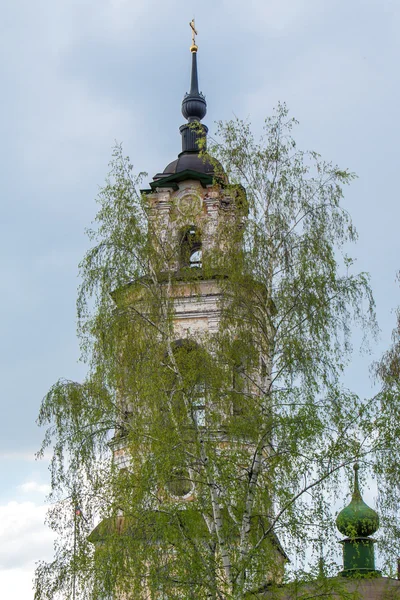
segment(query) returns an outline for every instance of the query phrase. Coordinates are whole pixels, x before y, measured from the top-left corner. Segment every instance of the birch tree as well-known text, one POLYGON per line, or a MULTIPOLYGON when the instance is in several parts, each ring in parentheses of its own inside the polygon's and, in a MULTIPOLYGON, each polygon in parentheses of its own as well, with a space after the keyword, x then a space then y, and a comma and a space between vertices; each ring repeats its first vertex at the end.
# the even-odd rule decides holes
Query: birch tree
POLYGON ((285 563, 296 554, 300 578, 306 549, 318 548, 322 533, 336 543, 331 504, 345 495, 338 483, 356 459, 372 465, 375 454, 371 404, 341 386, 341 375, 351 355, 351 330, 356 325, 373 335, 376 329, 373 299, 367 274, 356 272, 347 251, 357 237, 349 213, 342 207, 343 190, 355 175, 323 160, 316 152, 300 152, 291 134, 296 123, 280 105, 274 116, 266 120, 260 141, 255 139, 249 123, 236 120, 219 124, 216 139, 209 149, 217 171, 214 190, 224 190, 235 199, 235 212, 222 223, 217 234, 221 244, 195 268, 176 268, 176 249, 151 216, 148 195, 138 192, 144 175, 135 176, 120 147, 114 149, 109 176, 99 195, 99 211, 89 235, 93 245, 80 264, 82 282, 78 298, 78 331, 88 374, 82 383, 60 379, 43 399, 38 422, 47 428, 41 452, 51 448, 52 505, 48 523, 59 533, 54 562, 37 566, 36 600, 69 597, 73 579, 79 598, 184 598, 234 600, 261 594, 266 585, 283 582, 285 563), (174 328, 175 288, 183 281, 196 297, 205 281, 218 290, 219 329, 215 332, 191 332, 177 344, 174 328), (77 505, 85 518, 72 516, 77 505))
MULTIPOLYGON (((398 307, 395 312, 396 322, 392 334, 392 342, 379 361, 374 364, 374 372, 379 389, 374 403, 374 411, 371 420, 370 431, 375 440, 376 456, 373 466, 378 485, 378 504, 381 521, 387 532, 385 538, 381 539, 379 547, 384 564, 389 570, 396 563, 400 550, 399 507, 400 488, 399 467, 400 457, 398 440, 400 436, 400 311, 398 307), (386 543, 389 538, 391 543, 386 543)), ((400 281, 400 273, 397 273, 397 281, 400 281)))

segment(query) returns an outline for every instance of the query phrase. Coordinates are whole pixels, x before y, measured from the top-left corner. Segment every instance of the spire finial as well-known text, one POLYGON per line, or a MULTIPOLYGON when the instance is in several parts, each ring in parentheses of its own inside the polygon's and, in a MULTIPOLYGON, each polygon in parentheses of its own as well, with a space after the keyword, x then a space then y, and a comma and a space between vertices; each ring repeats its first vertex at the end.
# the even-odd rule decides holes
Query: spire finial
POLYGON ((206 114, 207 110, 207 106, 204 95, 199 91, 197 61, 197 46, 195 43, 195 36, 197 35, 197 31, 195 27, 194 19, 189 23, 192 30, 192 38, 193 44, 191 48, 192 58, 191 78, 189 94, 185 94, 182 104, 182 113, 189 123, 196 122, 194 121, 200 122, 206 114))
POLYGON ((191 22, 189 24, 192 30, 192 45, 190 49, 192 53, 196 53, 198 49, 197 45, 196 44, 196 40, 195 36, 198 35, 197 31, 195 27, 195 19, 193 18, 191 22))

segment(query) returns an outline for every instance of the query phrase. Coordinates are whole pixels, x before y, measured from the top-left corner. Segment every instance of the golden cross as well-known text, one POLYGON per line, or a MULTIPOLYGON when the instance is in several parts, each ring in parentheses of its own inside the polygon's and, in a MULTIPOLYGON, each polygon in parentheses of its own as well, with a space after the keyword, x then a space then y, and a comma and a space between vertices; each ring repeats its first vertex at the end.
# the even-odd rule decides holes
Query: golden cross
POLYGON ((192 20, 189 24, 192 30, 192 43, 194 47, 196 44, 195 36, 198 34, 196 29, 195 28, 195 19, 192 19, 192 20))

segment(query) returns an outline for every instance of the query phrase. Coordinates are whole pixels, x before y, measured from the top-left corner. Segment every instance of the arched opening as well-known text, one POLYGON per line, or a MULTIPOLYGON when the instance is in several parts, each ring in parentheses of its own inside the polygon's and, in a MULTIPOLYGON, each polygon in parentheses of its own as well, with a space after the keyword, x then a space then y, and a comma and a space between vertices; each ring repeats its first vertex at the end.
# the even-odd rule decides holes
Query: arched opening
POLYGON ((202 268, 202 247, 201 234, 199 228, 193 225, 184 230, 182 234, 180 247, 181 247, 181 267, 198 268, 202 268))
MULTIPOLYGON (((193 339, 184 338, 176 340, 172 343, 172 348, 176 365, 180 371, 182 390, 190 401, 192 422, 197 427, 202 428, 206 426, 206 379, 204 370, 206 361, 204 349, 193 339)), ((171 388, 175 383, 175 375, 172 375, 171 382, 171 388)), ((176 401, 179 401, 179 395, 176 395, 176 401)))

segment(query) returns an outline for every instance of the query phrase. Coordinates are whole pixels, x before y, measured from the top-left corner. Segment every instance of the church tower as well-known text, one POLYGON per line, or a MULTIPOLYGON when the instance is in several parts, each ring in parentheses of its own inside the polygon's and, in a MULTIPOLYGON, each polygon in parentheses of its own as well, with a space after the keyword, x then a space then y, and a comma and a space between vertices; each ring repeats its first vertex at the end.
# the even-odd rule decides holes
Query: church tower
POLYGON ((221 165, 207 154, 207 126, 201 123, 207 112, 205 96, 198 90, 197 46, 194 39, 190 50, 192 59, 190 92, 185 94, 182 103, 182 114, 188 121, 180 127, 182 150, 176 159, 167 165, 163 172, 155 175, 148 191, 144 190, 150 206, 152 230, 151 236, 163 254, 165 263, 161 265, 161 270, 175 274, 174 291, 175 298, 174 311, 174 324, 177 338, 183 338, 200 331, 216 332, 219 326, 218 308, 219 286, 215 282, 218 259, 224 249, 223 232, 226 224, 229 228, 235 223, 238 233, 246 216, 238 199, 244 192, 229 186, 221 165), (186 285, 196 279, 196 293, 186 285))
MULTIPOLYGON (((245 591, 261 587, 270 581, 281 579, 286 556, 269 524, 273 503, 269 493, 270 475, 265 472, 268 441, 266 436, 259 445, 254 442, 251 432, 256 430, 260 401, 254 410, 249 399, 258 395, 265 378, 266 365, 262 350, 252 343, 252 331, 246 330, 245 318, 238 328, 224 316, 231 312, 226 282, 236 274, 226 269, 227 262, 239 269, 246 212, 246 193, 241 186, 230 184, 220 163, 207 154, 207 127, 201 122, 208 112, 205 97, 199 90, 195 29, 192 21, 191 72, 190 90, 182 100, 182 113, 186 121, 180 128, 182 151, 163 171, 155 175, 149 189, 141 190, 147 212, 148 236, 151 253, 149 272, 142 278, 163 300, 165 315, 155 308, 161 325, 158 342, 165 336, 165 349, 154 358, 154 378, 160 377, 159 411, 160 427, 165 427, 165 462, 163 474, 157 471, 156 458, 162 444, 153 444, 154 436, 144 423, 147 412, 146 401, 137 411, 133 396, 141 393, 132 386, 129 394, 121 393, 120 402, 126 404, 123 413, 132 430, 143 428, 143 445, 132 446, 123 434, 116 435, 112 443, 115 465, 122 471, 153 478, 140 518, 129 515, 123 508, 114 520, 103 521, 91 534, 91 541, 103 548, 111 531, 118 531, 137 554, 137 562, 146 554, 141 570, 147 573, 139 587, 144 598, 220 598, 222 593, 235 589, 235 598, 245 591), (248 549, 257 546, 257 559, 248 549), (146 548, 141 556, 139 549, 144 539, 146 548), (253 345, 250 355, 242 350, 253 345), (244 498, 235 497, 240 487, 244 498), (236 574, 234 561, 242 567, 236 574)), ((140 307, 143 302, 143 285, 138 292, 134 282, 113 296, 117 304, 140 307)), ((130 598, 125 589, 120 598, 130 598)), ((252 282, 250 295, 258 285, 252 282)))

